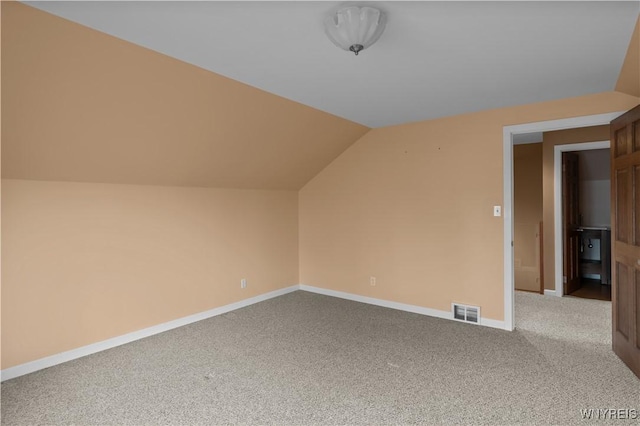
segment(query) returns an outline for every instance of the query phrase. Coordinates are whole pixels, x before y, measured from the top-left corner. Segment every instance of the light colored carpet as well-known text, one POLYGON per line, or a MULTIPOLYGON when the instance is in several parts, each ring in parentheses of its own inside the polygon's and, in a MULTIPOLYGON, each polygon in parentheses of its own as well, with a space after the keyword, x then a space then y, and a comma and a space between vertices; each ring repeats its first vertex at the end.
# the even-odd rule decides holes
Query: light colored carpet
POLYGON ((516 293, 517 332, 509 332, 439 319, 299 291, 281 297, 6 382, 2 384, 2 424, 324 424, 582 424, 580 408, 640 408, 640 381, 610 352, 608 302, 516 293))

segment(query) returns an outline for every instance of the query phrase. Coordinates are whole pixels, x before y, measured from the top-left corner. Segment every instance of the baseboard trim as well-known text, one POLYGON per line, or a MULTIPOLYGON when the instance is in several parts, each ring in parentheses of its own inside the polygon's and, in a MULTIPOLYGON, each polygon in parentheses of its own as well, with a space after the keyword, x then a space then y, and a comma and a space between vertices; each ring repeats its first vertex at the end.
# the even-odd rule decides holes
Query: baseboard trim
POLYGON ((549 289, 545 289, 544 291, 544 295, 547 296, 558 296, 556 290, 549 289))
MULTIPOLYGON (((407 304, 368 297, 334 290, 327 289, 301 284, 300 290, 349 300, 369 304, 393 309, 455 321, 451 312, 407 304)), ((483 326, 507 330, 506 324, 502 321, 485 318, 481 318, 480 325, 483 326)))
POLYGON ((150 327, 71 350, 8 368, 0 371, 0 381, 4 381, 24 375, 56 365, 119 346, 128 343, 173 329, 222 314, 289 293, 299 290, 299 285, 296 285, 277 290, 226 305, 150 327))
MULTIPOLYGON (((0 372, 0 381, 5 381, 76 359, 109 349, 189 324, 239 309, 244 307, 299 290, 399 310, 439 318, 455 321, 451 312, 396 302, 301 284, 277 290, 213 309, 181 318, 105 340, 5 369, 0 372)), ((482 318, 479 325, 499 329, 507 330, 504 321, 482 318)), ((554 290, 545 290, 545 294, 556 295, 554 290)))

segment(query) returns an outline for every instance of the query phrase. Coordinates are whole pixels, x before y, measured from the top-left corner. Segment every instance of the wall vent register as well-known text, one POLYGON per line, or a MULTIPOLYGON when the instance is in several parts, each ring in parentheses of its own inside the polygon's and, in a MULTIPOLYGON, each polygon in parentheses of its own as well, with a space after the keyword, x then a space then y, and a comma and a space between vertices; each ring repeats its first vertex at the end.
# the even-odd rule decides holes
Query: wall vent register
POLYGON ((456 320, 478 324, 480 319, 480 307, 454 303, 452 304, 453 318, 456 320))

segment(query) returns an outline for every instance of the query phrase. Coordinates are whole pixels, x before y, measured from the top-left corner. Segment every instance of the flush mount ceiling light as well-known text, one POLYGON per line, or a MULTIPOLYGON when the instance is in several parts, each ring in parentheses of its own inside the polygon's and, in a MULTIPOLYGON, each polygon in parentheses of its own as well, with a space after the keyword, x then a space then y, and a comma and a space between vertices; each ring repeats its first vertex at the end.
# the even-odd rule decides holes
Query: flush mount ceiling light
POLYGON ((371 7, 363 7, 351 6, 342 8, 326 17, 324 22, 326 34, 333 43, 342 49, 354 52, 356 56, 362 50, 367 48, 376 42, 379 38, 384 30, 386 22, 386 17, 384 13, 378 9, 371 7))

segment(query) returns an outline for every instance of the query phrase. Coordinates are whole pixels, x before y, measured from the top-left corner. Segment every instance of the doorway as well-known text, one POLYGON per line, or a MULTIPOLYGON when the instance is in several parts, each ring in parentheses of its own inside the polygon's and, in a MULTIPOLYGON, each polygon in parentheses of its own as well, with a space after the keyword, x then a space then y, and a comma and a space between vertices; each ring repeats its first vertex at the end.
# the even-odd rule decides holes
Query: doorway
MULTIPOLYGON (((513 261, 513 139, 515 134, 564 129, 579 128, 609 124, 611 141, 611 235, 614 240, 612 255, 613 268, 611 281, 614 285, 611 305, 612 343, 613 351, 629 368, 640 379, 640 300, 638 293, 640 254, 640 215, 636 214, 640 209, 640 171, 640 105, 626 112, 614 113, 514 126, 507 126, 503 128, 504 196, 505 204, 504 237, 504 286, 505 328, 513 331, 515 313, 513 261)), ((563 280, 558 280, 556 270, 556 290, 563 280)), ((556 253, 554 266, 558 265, 556 253)), ((557 186, 558 175, 554 175, 557 186)), ((563 294, 556 292, 556 297, 563 294)), ((584 300, 576 298, 572 301, 584 300)))
POLYGON ((554 189, 555 261, 555 292, 557 296, 567 295, 602 300, 611 300, 610 224, 610 141, 558 145, 554 146, 554 189))
MULTIPOLYGON (((503 127, 503 164, 504 236, 503 244, 504 260, 504 329, 513 330, 515 314, 514 263, 513 238, 514 234, 513 199, 513 144, 515 135, 594 126, 607 125, 614 119, 625 112, 619 112, 539 122, 503 127)), ((556 268, 556 276, 555 289, 562 288, 562 274, 558 282, 556 268)), ((555 291, 555 295, 562 296, 562 292, 555 291)))

